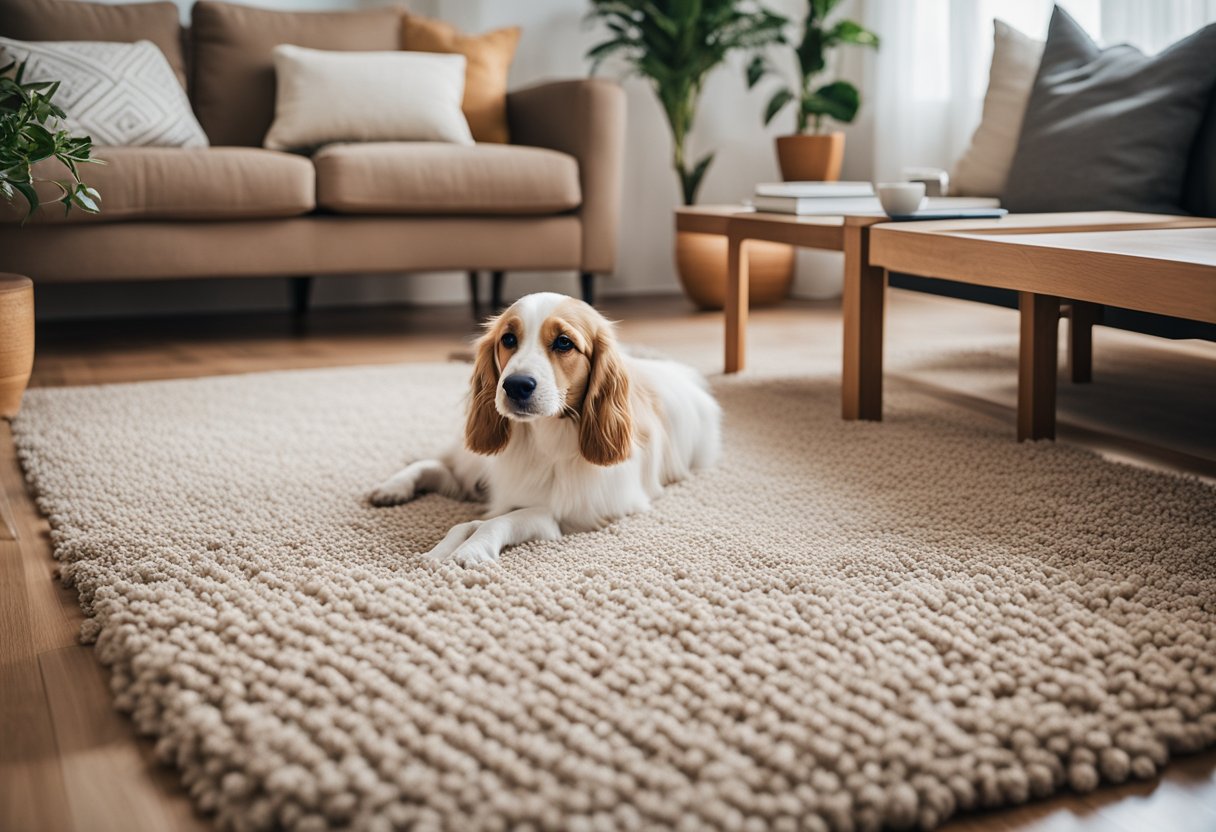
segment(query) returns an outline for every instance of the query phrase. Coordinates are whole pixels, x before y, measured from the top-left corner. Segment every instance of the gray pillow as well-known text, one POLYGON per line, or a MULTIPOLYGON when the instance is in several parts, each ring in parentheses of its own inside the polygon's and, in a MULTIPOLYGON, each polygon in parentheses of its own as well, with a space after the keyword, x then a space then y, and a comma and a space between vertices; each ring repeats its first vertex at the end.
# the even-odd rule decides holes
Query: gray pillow
POLYGON ((1183 196, 1183 206, 1189 213, 1201 216, 1216 217, 1216 89, 1214 89, 1203 121, 1194 141, 1187 170, 1183 196))
POLYGON ((1002 204, 1012 212, 1115 210, 1181 214, 1188 157, 1216 81, 1216 24, 1209 25, 1151 58, 1128 44, 1101 50, 1078 24, 1057 5, 1052 15, 1045 49, 1028 104, 1002 204))

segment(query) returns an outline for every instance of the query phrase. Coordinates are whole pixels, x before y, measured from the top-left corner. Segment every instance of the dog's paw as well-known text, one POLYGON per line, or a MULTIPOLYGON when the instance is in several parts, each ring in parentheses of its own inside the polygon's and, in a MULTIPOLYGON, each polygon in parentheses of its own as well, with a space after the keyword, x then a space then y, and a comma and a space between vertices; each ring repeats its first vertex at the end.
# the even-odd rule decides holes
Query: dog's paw
POLYGON ((456 549, 466 542, 470 537, 480 526, 483 521, 473 520, 454 526, 443 539, 429 551, 423 554, 423 558, 434 561, 448 561, 456 549))
POLYGON ((450 556, 449 560, 463 567, 474 567, 497 561, 500 553, 498 549, 484 540, 472 538, 455 549, 450 556))
POLYGON ((372 506, 384 507, 402 504, 413 500, 416 495, 416 481, 414 477, 405 478, 396 476, 386 481, 368 494, 367 499, 372 506))

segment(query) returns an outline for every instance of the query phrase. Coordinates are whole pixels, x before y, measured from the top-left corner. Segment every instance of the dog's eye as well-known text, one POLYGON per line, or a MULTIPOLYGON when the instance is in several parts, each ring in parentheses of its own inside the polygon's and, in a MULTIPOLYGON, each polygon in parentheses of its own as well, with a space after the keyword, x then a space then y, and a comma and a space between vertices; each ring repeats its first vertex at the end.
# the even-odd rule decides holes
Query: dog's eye
POLYGON ((514 349, 517 345, 518 342, 515 334, 508 332, 503 335, 501 339, 501 344, 508 349, 514 349))
POLYGON ((559 335, 553 343, 553 349, 560 352, 567 352, 574 348, 574 343, 567 335, 559 335))

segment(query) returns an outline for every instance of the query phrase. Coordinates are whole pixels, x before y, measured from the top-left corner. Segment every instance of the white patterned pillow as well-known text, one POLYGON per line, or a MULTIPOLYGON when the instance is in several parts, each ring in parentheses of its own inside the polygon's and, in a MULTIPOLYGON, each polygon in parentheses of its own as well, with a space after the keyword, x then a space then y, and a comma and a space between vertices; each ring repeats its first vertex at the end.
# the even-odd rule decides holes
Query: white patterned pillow
POLYGON ((208 140, 191 109, 190 102, 161 50, 149 40, 127 43, 76 41, 69 42, 21 41, 0 37, 0 67, 14 61, 26 61, 25 82, 61 81, 55 101, 67 114, 62 127, 74 133, 90 135, 97 146, 207 147, 208 140))

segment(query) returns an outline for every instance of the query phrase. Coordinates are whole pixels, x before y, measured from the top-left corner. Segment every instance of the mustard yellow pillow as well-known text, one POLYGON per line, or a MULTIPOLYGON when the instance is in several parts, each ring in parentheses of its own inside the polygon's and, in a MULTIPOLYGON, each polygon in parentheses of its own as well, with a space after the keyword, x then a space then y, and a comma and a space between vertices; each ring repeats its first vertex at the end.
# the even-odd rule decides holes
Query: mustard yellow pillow
POLYGON ((406 15, 402 29, 402 50, 462 54, 467 59, 466 78, 462 108, 474 138, 478 142, 508 143, 509 139, 506 106, 506 98, 509 69, 522 31, 517 26, 500 29, 480 35, 465 35, 452 25, 442 21, 406 15))

